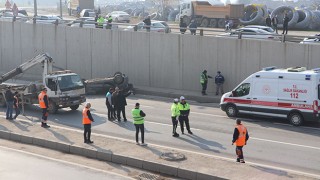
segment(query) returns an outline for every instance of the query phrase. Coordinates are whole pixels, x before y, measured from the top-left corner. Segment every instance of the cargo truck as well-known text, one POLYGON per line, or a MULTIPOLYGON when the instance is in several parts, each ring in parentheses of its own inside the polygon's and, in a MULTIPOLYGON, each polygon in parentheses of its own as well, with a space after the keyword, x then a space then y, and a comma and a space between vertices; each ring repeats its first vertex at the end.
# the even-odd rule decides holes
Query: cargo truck
POLYGON ((194 19, 197 23, 199 25, 202 27, 215 27, 224 28, 225 26, 225 21, 228 20, 232 20, 233 22, 234 27, 238 26, 240 22, 239 19, 243 17, 244 13, 244 4, 228 4, 224 6, 222 5, 212 5, 207 1, 190 1, 192 2, 182 4, 180 7, 180 18, 183 18, 184 22, 188 24, 194 19))
POLYGON ((79 7, 79 12, 84 9, 89 9, 94 10, 94 0, 69 0, 68 3, 68 9, 69 15, 77 15, 77 10, 79 7))

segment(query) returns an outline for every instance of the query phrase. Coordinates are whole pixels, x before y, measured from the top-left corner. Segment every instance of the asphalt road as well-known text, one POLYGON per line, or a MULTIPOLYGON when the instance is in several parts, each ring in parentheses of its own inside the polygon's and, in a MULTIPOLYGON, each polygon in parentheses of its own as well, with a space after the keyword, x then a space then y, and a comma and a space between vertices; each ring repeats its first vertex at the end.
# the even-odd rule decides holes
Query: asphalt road
MULTIPOLYGON (((231 145, 232 135, 234 128, 235 120, 227 117, 217 106, 217 104, 201 104, 194 102, 189 102, 191 106, 190 124, 194 135, 181 135, 179 126, 178 133, 180 133, 180 138, 175 138, 170 135, 172 131, 170 114, 171 99, 140 95, 136 95, 128 97, 127 115, 129 122, 111 122, 107 120, 105 101, 104 96, 90 96, 86 99, 92 103, 92 111, 95 121, 93 124, 93 133, 102 134, 132 140, 134 140, 135 131, 130 112, 136 102, 141 103, 141 109, 147 114, 145 126, 146 130, 145 141, 156 145, 174 148, 179 151, 189 151, 218 157, 235 159, 234 146, 231 145)), ((298 127, 294 127, 288 124, 285 120, 279 119, 269 119, 258 117, 242 117, 244 124, 248 129, 250 136, 248 144, 244 149, 245 160, 250 163, 267 165, 267 166, 287 169, 306 174, 312 174, 320 177, 320 134, 319 123, 308 123, 307 126, 298 127)), ((49 115, 49 124, 54 124, 60 126, 82 128, 80 111, 72 111, 68 109, 61 109, 58 114, 53 115, 49 115)), ((33 106, 27 108, 26 113, 29 119, 35 121, 39 120, 40 112, 38 108, 33 106)))
POLYGON ((86 165, 91 163, 79 164, 56 159, 51 157, 25 151, 17 150, 17 149, 0 146, 0 157, 1 161, 0 168, 0 179, 7 180, 19 180, 23 179, 28 180, 37 179, 48 180, 52 180, 56 179, 63 180, 77 179, 77 180, 100 179, 125 180, 134 179, 134 178, 114 173, 113 172, 90 167, 86 165))

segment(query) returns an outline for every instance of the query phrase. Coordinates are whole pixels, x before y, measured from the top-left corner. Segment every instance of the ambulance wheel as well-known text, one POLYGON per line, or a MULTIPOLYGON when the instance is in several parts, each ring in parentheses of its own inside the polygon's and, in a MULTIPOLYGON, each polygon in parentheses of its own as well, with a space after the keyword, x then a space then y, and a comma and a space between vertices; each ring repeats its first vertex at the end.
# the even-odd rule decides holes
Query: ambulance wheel
POLYGON ((236 117, 238 113, 237 109, 235 105, 227 105, 226 109, 226 113, 228 117, 236 117))
POLYGON ((290 113, 288 117, 289 120, 291 124, 295 126, 299 126, 302 125, 303 121, 303 117, 300 113, 296 112, 292 112, 294 113, 290 113))

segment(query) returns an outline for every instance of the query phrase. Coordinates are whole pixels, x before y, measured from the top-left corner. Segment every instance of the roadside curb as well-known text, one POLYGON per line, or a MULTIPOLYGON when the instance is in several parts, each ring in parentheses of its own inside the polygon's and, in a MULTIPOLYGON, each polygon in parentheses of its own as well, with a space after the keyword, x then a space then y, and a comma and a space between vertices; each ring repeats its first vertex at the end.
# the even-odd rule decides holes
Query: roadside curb
POLYGON ((69 153, 94 159, 116 163, 154 172, 185 179, 196 180, 219 180, 225 179, 219 177, 208 174, 198 172, 172 165, 158 163, 153 161, 149 161, 133 157, 129 157, 104 150, 97 150, 78 146, 78 145, 59 142, 47 140, 30 136, 23 135, 15 133, 8 131, 0 130, 0 138, 3 139, 22 143, 27 144, 35 145, 54 150, 60 151, 65 153, 69 153))

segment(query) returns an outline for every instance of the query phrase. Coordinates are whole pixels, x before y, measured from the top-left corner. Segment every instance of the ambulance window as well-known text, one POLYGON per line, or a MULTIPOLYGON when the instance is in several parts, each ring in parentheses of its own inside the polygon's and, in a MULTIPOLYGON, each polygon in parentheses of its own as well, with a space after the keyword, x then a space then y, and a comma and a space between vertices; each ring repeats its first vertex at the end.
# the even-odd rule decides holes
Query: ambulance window
POLYGON ((250 83, 245 83, 241 85, 234 91, 233 92, 233 96, 235 97, 239 97, 248 95, 250 91, 250 83))
POLYGON ((318 86, 318 98, 320 101, 320 83, 318 86))

